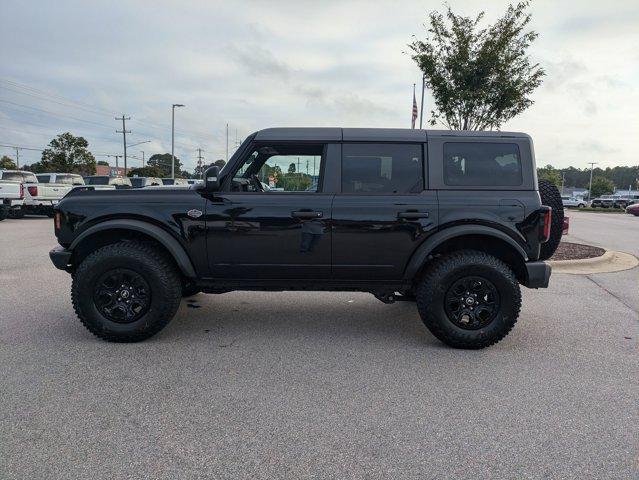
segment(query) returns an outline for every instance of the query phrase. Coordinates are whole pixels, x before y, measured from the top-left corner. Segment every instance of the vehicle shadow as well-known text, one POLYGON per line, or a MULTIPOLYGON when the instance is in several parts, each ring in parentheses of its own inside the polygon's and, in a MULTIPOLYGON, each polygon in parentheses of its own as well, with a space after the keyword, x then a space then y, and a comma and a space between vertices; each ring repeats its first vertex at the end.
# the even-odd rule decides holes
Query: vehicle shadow
POLYGON ((382 303, 369 294, 360 293, 308 292, 251 292, 248 300, 244 291, 218 295, 201 294, 184 300, 177 315, 168 327, 158 335, 158 341, 187 340, 196 342, 198 338, 217 337, 219 345, 227 346, 238 341, 274 339, 280 341, 293 340, 327 343, 336 342, 359 342, 410 345, 443 345, 426 329, 419 316, 414 302, 398 302, 388 305, 382 303))

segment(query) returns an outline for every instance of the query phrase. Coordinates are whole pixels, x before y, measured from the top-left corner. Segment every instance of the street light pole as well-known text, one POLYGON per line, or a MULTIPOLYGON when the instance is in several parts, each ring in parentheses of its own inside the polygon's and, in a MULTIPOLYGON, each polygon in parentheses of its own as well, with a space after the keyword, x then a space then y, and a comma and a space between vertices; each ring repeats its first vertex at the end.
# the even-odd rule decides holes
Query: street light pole
POLYGON ((593 169, 595 164, 598 164, 595 162, 590 162, 591 167, 590 178, 589 186, 588 201, 592 200, 591 199, 591 194, 593 175, 593 169))
POLYGON ((171 151, 172 161, 171 178, 175 179, 175 165, 174 144, 174 120, 175 108, 178 107, 184 107, 184 105, 182 104, 172 104, 172 146, 171 151))

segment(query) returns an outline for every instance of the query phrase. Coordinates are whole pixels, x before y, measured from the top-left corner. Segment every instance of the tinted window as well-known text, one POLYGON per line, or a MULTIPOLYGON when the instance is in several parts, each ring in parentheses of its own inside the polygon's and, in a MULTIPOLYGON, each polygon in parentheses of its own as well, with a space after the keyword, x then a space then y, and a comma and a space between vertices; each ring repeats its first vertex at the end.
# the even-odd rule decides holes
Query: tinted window
POLYGON ((423 166, 421 145, 410 144, 343 144, 342 171, 342 192, 347 193, 366 193, 370 194, 385 193, 414 193, 422 191, 424 185, 422 172, 423 166))
POLYGON ((50 175, 36 175, 37 178, 40 183, 49 183, 50 181, 50 175))
POLYGON ((144 186, 145 184, 145 178, 135 177, 130 179, 133 187, 139 188, 144 186))
POLYGON ((173 179, 163 178, 162 181, 164 185, 174 185, 174 181, 173 179))
POLYGON ((4 171, 6 172, 2 172, 2 180, 9 181, 19 182, 23 182, 23 175, 19 172, 8 172, 4 171))
POLYGON ((518 186, 522 184, 522 174, 520 153, 517 144, 466 142, 462 143, 444 143, 444 184, 451 186, 518 186))
POLYGON ((88 185, 108 185, 109 183, 109 177, 103 176, 99 176, 101 177, 86 177, 84 182, 88 185))

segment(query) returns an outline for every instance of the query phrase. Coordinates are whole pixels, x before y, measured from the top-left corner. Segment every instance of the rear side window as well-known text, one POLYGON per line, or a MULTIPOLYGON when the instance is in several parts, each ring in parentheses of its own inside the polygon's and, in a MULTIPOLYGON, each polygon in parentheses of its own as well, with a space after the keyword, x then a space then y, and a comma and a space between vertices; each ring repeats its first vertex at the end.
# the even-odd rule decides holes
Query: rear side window
POLYGON ((422 192, 424 183, 423 178, 422 145, 418 144, 344 144, 342 158, 342 193, 376 194, 393 193, 397 194, 422 192))
POLYGON ((40 183, 50 183, 50 175, 36 175, 37 178, 40 183))
POLYGON ((473 142, 458 143, 444 143, 444 183, 449 186, 519 186, 523 183, 521 161, 519 148, 516 144, 473 142))

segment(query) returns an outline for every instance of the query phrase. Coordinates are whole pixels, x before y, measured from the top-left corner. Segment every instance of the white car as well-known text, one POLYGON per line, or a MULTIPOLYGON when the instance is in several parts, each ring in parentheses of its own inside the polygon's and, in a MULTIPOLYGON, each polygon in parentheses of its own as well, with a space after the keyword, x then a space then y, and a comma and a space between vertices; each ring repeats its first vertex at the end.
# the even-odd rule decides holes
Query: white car
MULTIPOLYGON (((22 182, 22 177, 11 180, 12 176, 7 175, 8 179, 0 180, 0 221, 8 217, 19 217, 22 211, 22 206, 24 202, 24 186, 22 182)), ((0 172, 0 177, 2 173, 0 172)))
POLYGON ((569 196, 562 196, 562 202, 564 207, 568 207, 568 208, 572 207, 577 208, 584 208, 588 206, 588 202, 582 198, 569 196))

